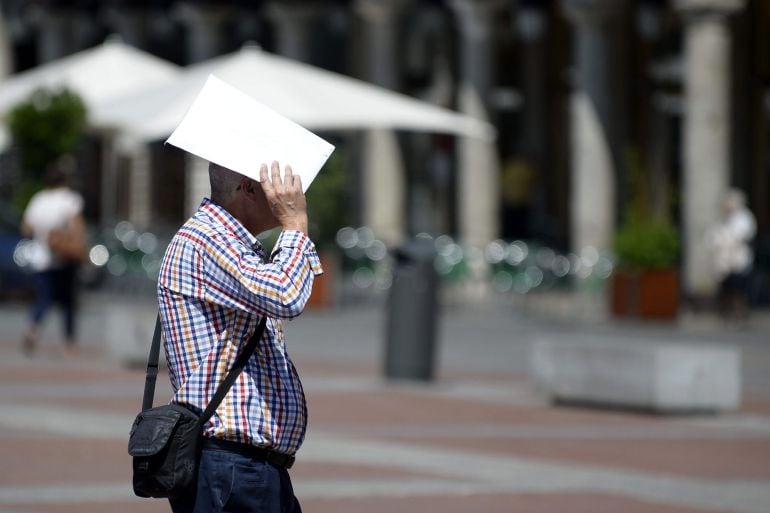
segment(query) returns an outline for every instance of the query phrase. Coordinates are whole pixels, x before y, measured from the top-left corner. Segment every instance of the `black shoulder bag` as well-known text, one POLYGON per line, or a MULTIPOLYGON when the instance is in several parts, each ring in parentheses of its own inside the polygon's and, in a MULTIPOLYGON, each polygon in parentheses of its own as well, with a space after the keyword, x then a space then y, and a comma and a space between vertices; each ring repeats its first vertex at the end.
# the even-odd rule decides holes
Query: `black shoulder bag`
POLYGON ((239 355, 232 368, 217 389, 212 399, 200 417, 185 407, 174 404, 152 407, 158 370, 159 351, 161 335, 160 320, 158 316, 148 361, 142 411, 137 415, 130 432, 128 452, 133 458, 133 489, 136 496, 161 498, 176 497, 195 492, 200 454, 203 425, 210 419, 255 350, 265 328, 266 318, 262 318, 250 340, 239 355))

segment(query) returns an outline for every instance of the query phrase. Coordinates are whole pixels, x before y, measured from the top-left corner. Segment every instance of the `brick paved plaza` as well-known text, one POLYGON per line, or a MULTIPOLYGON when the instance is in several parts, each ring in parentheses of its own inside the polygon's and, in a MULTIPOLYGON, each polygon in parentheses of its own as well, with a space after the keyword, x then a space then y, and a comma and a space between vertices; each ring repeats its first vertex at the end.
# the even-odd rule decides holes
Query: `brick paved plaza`
MULTIPOLYGON (((371 306, 308 313, 287 327, 288 343, 306 387, 310 412, 309 435, 291 475, 305 512, 332 513, 441 512, 582 513, 670 513, 725 512, 767 513, 770 509, 770 341, 760 323, 741 332, 689 326, 585 325, 531 319, 498 304, 479 307, 446 309, 441 322, 440 377, 432 384, 387 383, 380 377, 382 309, 371 306), (741 346, 744 364, 744 404, 739 412, 717 416, 658 416, 641 413, 554 407, 532 394, 526 380, 527 344, 539 337, 579 336, 616 337, 620 344, 668 336, 682 342, 700 341, 741 346)), ((56 342, 56 321, 50 320, 40 349, 31 360, 18 353, 18 338, 25 322, 21 305, 6 306, 0 314, 0 513, 168 512, 166 502, 134 498, 130 486, 130 460, 126 452, 127 431, 142 397, 143 369, 128 369, 110 356, 97 328, 98 300, 92 299, 83 312, 83 353, 78 359, 64 359, 56 342)), ((165 376, 160 375, 158 398, 165 400, 169 393, 165 376)))

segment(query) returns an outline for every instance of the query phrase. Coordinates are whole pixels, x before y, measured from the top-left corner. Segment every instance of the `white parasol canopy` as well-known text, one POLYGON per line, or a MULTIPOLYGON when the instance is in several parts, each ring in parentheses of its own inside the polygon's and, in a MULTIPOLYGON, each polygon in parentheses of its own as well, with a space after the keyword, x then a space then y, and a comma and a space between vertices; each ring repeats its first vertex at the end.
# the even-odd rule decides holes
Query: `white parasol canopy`
MULTIPOLYGON (((0 113, 4 116, 17 104, 26 100, 36 90, 43 87, 53 88, 66 87, 78 94, 83 100, 90 113, 98 111, 117 98, 168 82, 180 73, 180 67, 122 42, 119 38, 112 36, 100 45, 11 76, 0 82, 0 113)), ((92 118, 91 126, 100 127, 92 118)))
POLYGON ((128 136, 147 141, 164 139, 172 133, 203 86, 209 74, 213 74, 297 123, 312 130, 383 129, 400 129, 425 132, 447 133, 487 140, 494 139, 495 129, 489 123, 358 80, 265 52, 255 45, 247 45, 239 51, 189 67, 174 81, 144 90, 94 110, 93 117, 94 123, 101 126, 112 126, 124 130, 128 136))

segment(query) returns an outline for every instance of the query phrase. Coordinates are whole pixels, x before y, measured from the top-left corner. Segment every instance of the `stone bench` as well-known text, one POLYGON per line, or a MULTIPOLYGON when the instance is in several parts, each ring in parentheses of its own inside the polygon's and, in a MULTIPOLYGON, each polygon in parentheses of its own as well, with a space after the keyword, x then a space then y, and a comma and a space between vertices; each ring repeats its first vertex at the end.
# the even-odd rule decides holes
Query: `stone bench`
MULTIPOLYGON (((146 367, 157 314, 157 305, 151 297, 143 300, 132 299, 111 298, 99 304, 91 304, 91 313, 96 318, 94 322, 100 325, 105 351, 110 358, 121 363, 125 366, 142 369, 146 367)), ((165 368, 165 351, 161 345, 159 356, 159 365, 161 369, 165 368)))
POLYGON ((741 357, 739 348, 710 345, 653 342, 648 340, 618 340, 594 338, 589 340, 571 339, 560 341, 538 340, 530 348, 530 379, 537 390, 556 402, 623 408, 650 410, 664 413, 736 410, 739 406, 741 394, 741 357))

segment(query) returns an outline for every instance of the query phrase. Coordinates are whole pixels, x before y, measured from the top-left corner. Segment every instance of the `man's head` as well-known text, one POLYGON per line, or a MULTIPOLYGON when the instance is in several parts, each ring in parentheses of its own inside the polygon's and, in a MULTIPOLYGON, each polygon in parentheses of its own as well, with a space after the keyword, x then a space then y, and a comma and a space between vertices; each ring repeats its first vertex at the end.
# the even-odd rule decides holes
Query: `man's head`
POLYGON ((211 199, 222 205, 228 204, 235 200, 237 195, 238 189, 244 179, 249 180, 242 175, 223 167, 213 163, 209 163, 209 176, 211 188, 211 199))
POLYGON ((251 233, 255 235, 278 226, 278 222, 275 218, 259 182, 214 163, 209 163, 209 176, 211 188, 211 199, 223 207, 241 222, 251 233))

